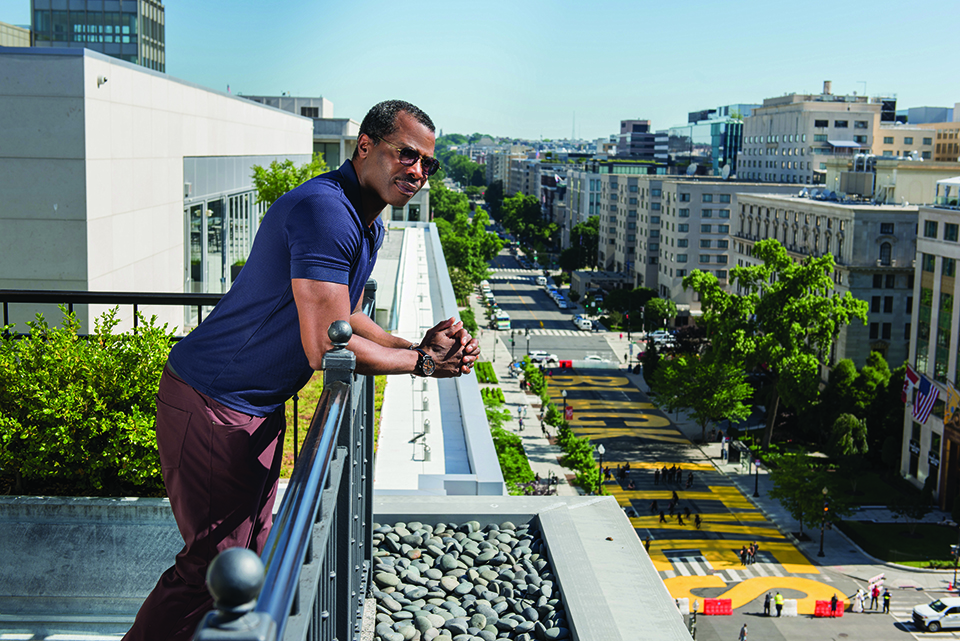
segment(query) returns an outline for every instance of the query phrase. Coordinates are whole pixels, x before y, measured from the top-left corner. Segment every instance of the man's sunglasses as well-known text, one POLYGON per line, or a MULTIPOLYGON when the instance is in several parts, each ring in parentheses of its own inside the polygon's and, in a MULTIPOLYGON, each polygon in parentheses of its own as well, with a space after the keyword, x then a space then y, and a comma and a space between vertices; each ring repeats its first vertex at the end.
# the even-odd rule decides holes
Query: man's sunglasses
POLYGON ((400 163, 405 166, 413 166, 420 160, 423 173, 428 177, 434 175, 440 168, 440 162, 435 158, 423 155, 414 149, 409 147, 399 147, 388 141, 378 136, 373 136, 398 151, 400 163))

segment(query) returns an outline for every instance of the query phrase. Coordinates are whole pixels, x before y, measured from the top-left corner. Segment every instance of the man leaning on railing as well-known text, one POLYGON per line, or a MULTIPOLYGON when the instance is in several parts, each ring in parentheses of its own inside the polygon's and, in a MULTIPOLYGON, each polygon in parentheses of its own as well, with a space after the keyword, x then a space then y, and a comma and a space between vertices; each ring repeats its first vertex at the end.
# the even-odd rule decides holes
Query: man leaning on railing
POLYGON ((362 121, 355 154, 337 170, 312 179, 277 200, 265 216, 244 269, 212 313, 172 350, 158 389, 156 428, 162 471, 171 506, 185 545, 142 606, 126 639, 187 640, 213 603, 204 583, 207 566, 220 551, 233 547, 247 547, 260 554, 269 532, 282 452, 285 401, 306 383, 332 345, 327 330, 335 320, 348 320, 354 333, 347 346, 355 354, 357 374, 413 374, 446 378, 470 372, 479 354, 479 345, 453 317, 430 329, 418 345, 386 333, 361 311, 364 287, 372 271, 385 232, 379 215, 386 206, 403 207, 440 167, 433 154, 436 134, 432 120, 417 107, 402 101, 387 101, 374 106, 362 121))

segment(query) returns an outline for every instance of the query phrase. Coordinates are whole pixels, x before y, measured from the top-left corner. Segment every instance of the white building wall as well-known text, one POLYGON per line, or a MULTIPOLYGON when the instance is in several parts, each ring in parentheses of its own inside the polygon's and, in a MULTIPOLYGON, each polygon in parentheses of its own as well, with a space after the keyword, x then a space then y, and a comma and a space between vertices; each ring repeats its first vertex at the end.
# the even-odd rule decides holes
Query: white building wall
MULTIPOLYGON (((310 155, 312 151, 312 120, 187 83, 88 50, 0 54, 0 160, 0 231, 2 237, 15 239, 0 255, 0 287, 32 289, 83 289, 106 291, 180 292, 184 286, 184 157, 310 155)), ((180 308, 147 309, 176 328, 183 324, 180 308)), ((127 319, 133 314, 129 308, 120 312, 127 319)), ((90 308, 91 319, 101 310, 90 308)))

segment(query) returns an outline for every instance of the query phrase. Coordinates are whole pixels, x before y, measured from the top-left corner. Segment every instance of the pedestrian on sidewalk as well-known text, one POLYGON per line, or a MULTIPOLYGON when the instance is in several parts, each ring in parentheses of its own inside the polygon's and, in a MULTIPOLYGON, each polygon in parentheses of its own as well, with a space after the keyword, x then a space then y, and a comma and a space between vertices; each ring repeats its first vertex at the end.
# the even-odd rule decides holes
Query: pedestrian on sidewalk
POLYGON ((651 541, 649 536, 648 535, 644 541, 644 544, 645 552, 646 550, 649 554, 650 544, 651 541))
POLYGON ((655 486, 660 484, 659 483, 660 477, 660 473, 659 469, 655 469, 654 472, 654 482, 655 486))
POLYGON ((777 612, 777 617, 781 617, 782 609, 783 608, 784 600, 781 594, 778 591, 774 597, 774 601, 777 612))
POLYGON ((764 615, 768 617, 770 616, 771 606, 771 596, 770 592, 766 592, 764 600, 764 615))
POLYGON ((862 589, 858 588, 856 592, 851 599, 851 611, 857 613, 862 613, 863 609, 863 602, 864 594, 862 589))
POLYGON ((695 525, 697 530, 701 529, 702 521, 701 517, 698 513, 695 516, 695 525))
POLYGON ((727 453, 726 446, 724 442, 721 442, 721 461, 726 461, 727 459, 727 453))
POLYGON ((659 523, 666 523, 667 521, 663 510, 659 510, 659 523))
POLYGON ((739 634, 739 638, 738 641, 747 641, 747 624, 745 623, 741 629, 739 634))
POLYGON ((519 431, 522 432, 524 428, 523 417, 519 418, 519 431))
POLYGON ((883 613, 889 614, 891 595, 889 589, 885 589, 883 595, 883 613))
POLYGON ((682 514, 678 514, 678 525, 682 526, 686 524, 684 522, 683 520, 683 516, 682 514))
POLYGON ((741 565, 744 566, 746 565, 747 553, 746 546, 742 546, 742 547, 739 554, 740 558, 741 565))
POLYGON ((871 590, 871 600, 870 609, 873 610, 877 608, 878 603, 878 599, 880 595, 880 591, 878 586, 874 585, 871 590))
POLYGON ((836 593, 834 593, 831 599, 830 604, 831 617, 836 617, 836 612, 838 601, 836 593))

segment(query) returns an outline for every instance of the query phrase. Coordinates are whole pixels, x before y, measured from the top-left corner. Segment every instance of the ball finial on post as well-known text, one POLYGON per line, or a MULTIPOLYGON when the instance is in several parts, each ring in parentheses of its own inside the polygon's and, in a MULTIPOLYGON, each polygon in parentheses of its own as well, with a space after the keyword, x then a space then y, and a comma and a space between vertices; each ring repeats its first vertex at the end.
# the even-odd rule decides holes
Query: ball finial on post
POLYGON ((219 554, 210 565, 206 577, 209 591, 215 602, 215 609, 223 613, 241 614, 252 611, 264 582, 264 567, 259 557, 251 550, 244 548, 231 548, 219 554))
POLYGON ((349 341, 352 337, 352 329, 350 323, 344 320, 337 320, 332 323, 328 330, 328 336, 333 344, 334 348, 338 350, 345 349, 349 341))

